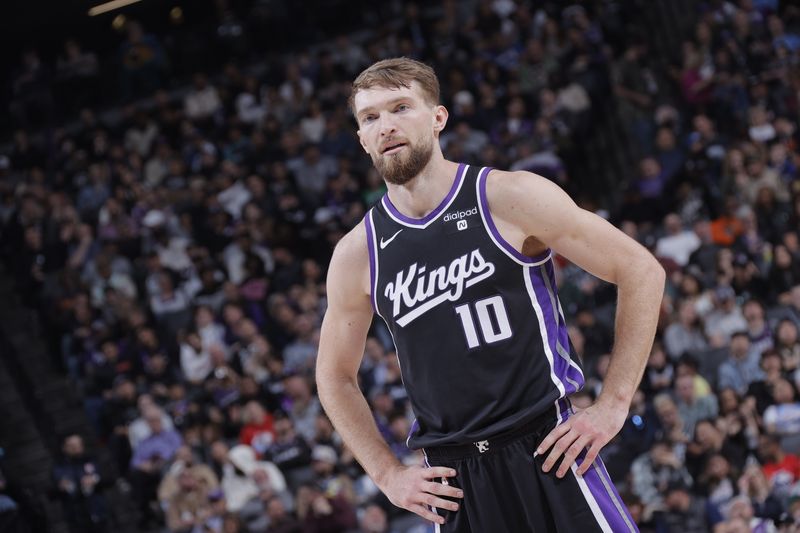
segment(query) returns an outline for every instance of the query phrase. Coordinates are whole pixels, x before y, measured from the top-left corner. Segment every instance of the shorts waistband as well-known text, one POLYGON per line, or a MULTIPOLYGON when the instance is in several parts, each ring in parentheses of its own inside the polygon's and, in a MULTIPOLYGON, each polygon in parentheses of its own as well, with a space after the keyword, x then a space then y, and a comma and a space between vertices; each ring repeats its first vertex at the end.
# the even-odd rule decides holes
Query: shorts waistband
POLYGON ((548 423, 556 421, 557 413, 555 406, 554 405, 531 421, 488 439, 467 444, 432 447, 423 449, 426 457, 434 459, 459 459, 482 455, 501 448, 519 439, 536 433, 542 430, 548 423))

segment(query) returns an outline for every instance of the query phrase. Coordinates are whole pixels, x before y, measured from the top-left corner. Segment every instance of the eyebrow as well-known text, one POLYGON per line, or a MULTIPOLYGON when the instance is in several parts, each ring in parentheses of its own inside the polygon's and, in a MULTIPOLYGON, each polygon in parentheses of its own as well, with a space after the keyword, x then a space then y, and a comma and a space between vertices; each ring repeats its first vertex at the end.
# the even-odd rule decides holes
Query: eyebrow
MULTIPOLYGON (((390 100, 385 103, 385 105, 390 106, 399 102, 404 101, 408 101, 410 97, 406 96, 400 96, 402 97, 397 97, 390 100)), ((360 111, 356 116, 360 119, 366 114, 375 110, 375 106, 368 106, 360 111)))

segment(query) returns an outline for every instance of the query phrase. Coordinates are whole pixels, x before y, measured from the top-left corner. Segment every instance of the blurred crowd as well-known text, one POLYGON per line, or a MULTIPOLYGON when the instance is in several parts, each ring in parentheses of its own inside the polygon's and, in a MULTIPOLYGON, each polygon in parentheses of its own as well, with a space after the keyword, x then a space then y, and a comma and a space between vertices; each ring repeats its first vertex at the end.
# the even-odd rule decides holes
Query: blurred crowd
MULTIPOLYGON (((396 8, 396 23, 362 41, 342 34, 315 51, 289 52, 257 73, 233 61, 217 72, 197 72, 185 91, 165 90, 163 51, 138 23, 130 23, 128 39, 151 47, 150 68, 123 79, 120 91, 145 91, 148 99, 119 107, 113 121, 99 118, 80 83, 62 97, 77 99, 82 111, 75 133, 56 128, 39 141, 20 128, 9 153, 0 155, 0 218, 4 256, 29 304, 39 307, 61 365, 80 387, 97 440, 112 458, 112 469, 100 466, 80 435, 65 435, 54 482, 74 532, 106 531, 114 521, 104 491, 114 485, 132 496, 141 526, 180 532, 425 532, 424 522, 391 506, 370 481, 332 427, 315 396, 313 372, 325 299, 324 272, 334 245, 386 191, 382 180, 361 150, 346 105, 351 79, 374 60, 400 54, 424 60, 438 72, 451 119, 441 141, 447 158, 484 165, 536 171, 576 193, 568 158, 595 131, 592 118, 606 105, 622 118, 638 164, 630 181, 620 184, 617 207, 603 211, 617 226, 649 248, 669 271, 659 330, 643 381, 621 433, 602 454, 641 531, 667 532, 795 531, 800 521, 800 193, 798 145, 800 12, 773 0, 708 0, 686 15, 697 22, 672 62, 651 62, 646 35, 626 38, 625 0, 573 4, 481 0, 441 3, 430 17, 412 3, 396 8)), ((583 408, 601 391, 613 341, 614 289, 558 257, 558 288, 574 345, 590 379, 572 403, 583 408)), ((422 457, 404 445, 413 420, 390 336, 382 322, 371 329, 359 377, 380 431, 402 462, 420 465, 422 457)), ((22 91, 11 110, 23 122, 53 103, 36 101, 45 91, 22 91)), ((72 72, 96 75, 97 63, 74 42, 72 72)), ((30 51, 25 64, 35 70, 39 58, 30 51)))

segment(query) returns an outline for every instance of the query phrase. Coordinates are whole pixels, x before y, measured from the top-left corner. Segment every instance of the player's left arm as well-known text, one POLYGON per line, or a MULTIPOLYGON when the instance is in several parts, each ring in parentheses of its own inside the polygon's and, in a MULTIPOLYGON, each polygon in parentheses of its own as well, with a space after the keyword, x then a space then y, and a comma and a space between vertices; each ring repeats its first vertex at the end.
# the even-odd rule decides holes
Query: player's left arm
POLYGON ((547 179, 528 172, 507 172, 493 171, 487 178, 487 198, 494 219, 520 243, 530 236, 592 274, 619 287, 615 327, 615 340, 609 367, 602 391, 595 404, 553 429, 537 448, 537 455, 551 450, 542 467, 548 472, 562 455, 565 456, 556 474, 562 478, 584 449, 589 450, 578 470, 579 475, 588 470, 599 452, 620 430, 627 416, 630 404, 643 373, 654 338, 665 281, 665 272, 656 259, 644 247, 602 218, 577 206, 563 190, 547 179))

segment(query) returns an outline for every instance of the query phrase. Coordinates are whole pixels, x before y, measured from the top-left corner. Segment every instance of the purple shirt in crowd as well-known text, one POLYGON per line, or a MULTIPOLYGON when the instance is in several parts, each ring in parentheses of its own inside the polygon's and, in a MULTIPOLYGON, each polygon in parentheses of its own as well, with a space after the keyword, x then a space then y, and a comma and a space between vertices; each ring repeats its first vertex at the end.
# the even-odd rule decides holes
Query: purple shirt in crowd
POLYGON ((159 432, 161 433, 152 434, 143 440, 136 449, 133 454, 131 465, 136 468, 147 461, 156 458, 166 461, 170 460, 175 454, 177 450, 182 444, 182 439, 179 433, 173 430, 159 432))

